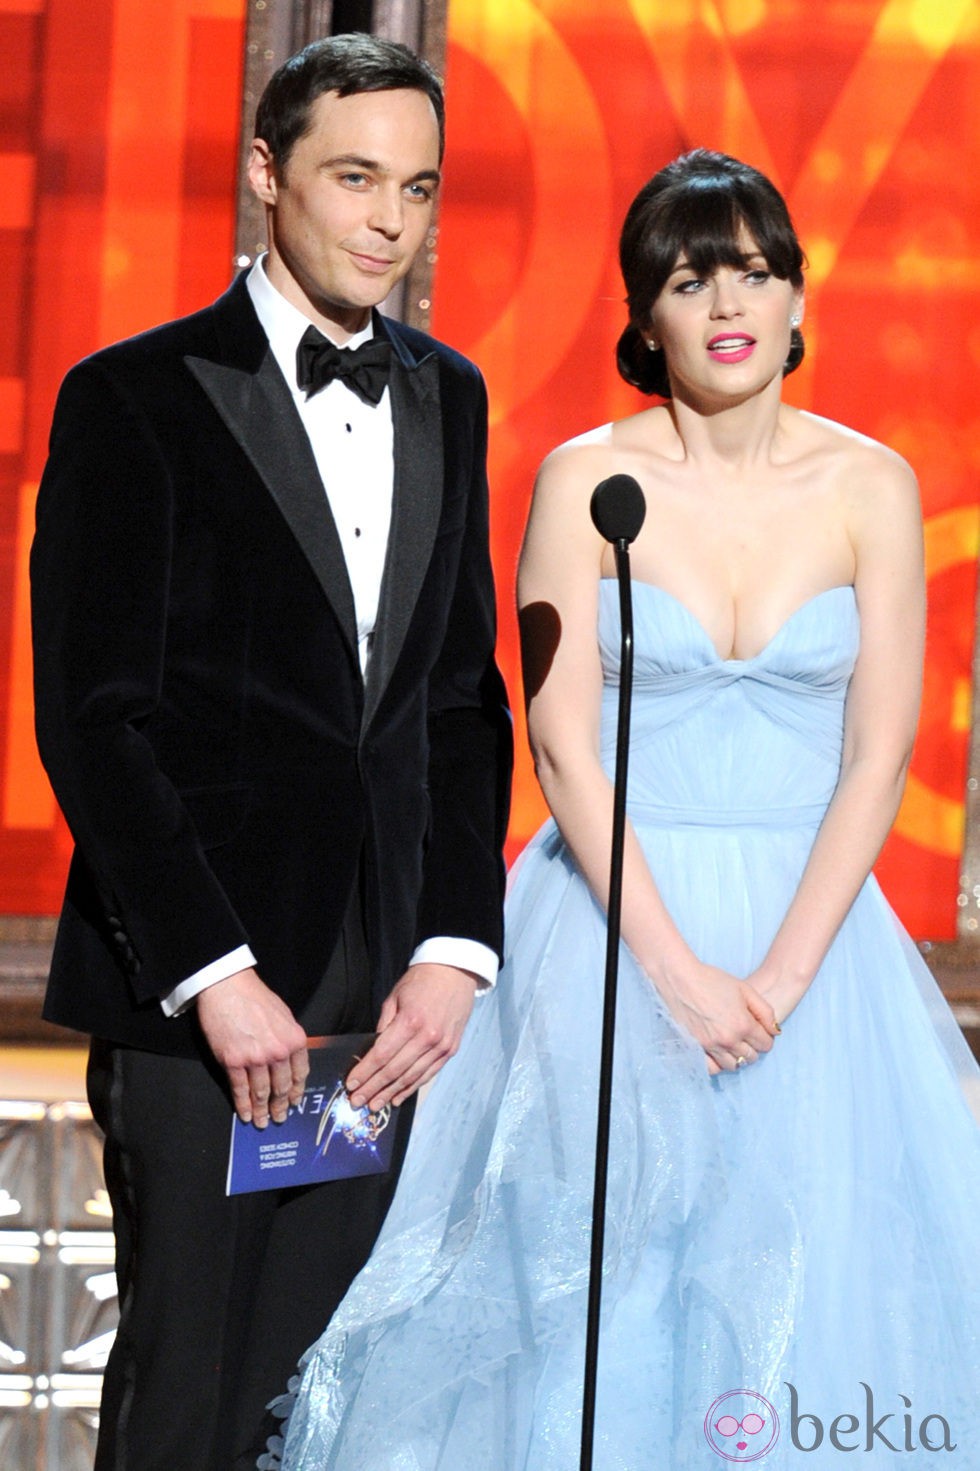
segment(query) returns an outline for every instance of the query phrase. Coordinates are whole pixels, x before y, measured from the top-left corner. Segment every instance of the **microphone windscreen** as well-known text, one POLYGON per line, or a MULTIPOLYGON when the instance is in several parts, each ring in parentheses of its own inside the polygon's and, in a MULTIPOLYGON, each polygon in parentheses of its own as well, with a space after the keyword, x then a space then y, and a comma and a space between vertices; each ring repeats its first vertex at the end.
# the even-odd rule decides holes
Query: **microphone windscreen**
POLYGON ((611 542, 624 541, 628 543, 634 541, 644 522, 646 510, 645 499, 638 481, 628 474, 616 474, 598 483, 591 497, 591 514, 594 525, 604 539, 611 542))

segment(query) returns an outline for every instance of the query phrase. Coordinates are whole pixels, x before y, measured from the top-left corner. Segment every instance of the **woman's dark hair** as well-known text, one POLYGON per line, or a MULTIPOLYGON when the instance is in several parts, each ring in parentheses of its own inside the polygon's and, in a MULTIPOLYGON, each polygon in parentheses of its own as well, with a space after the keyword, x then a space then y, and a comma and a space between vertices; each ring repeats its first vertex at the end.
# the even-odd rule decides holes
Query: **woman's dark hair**
POLYGON ((428 63, 401 44, 359 32, 339 35, 314 42, 287 60, 271 77, 260 99, 255 118, 255 135, 265 141, 280 172, 285 168, 294 145, 310 130, 312 105, 320 95, 334 91, 342 97, 361 93, 403 89, 422 91, 432 103, 439 129, 439 153, 441 161, 445 142, 445 107, 441 81, 428 63))
MULTIPOLYGON (((617 345, 617 365, 622 378, 645 393, 671 397, 664 351, 650 351, 647 342, 651 309, 682 253, 697 275, 709 275, 722 265, 742 267, 745 257, 739 237, 743 226, 751 234, 773 275, 801 289, 805 259, 785 202, 776 187, 758 170, 725 154, 698 149, 679 157, 657 173, 636 196, 626 216, 620 239, 620 262, 630 320, 617 345)), ((803 334, 794 326, 783 376, 795 370, 804 356, 803 334)))

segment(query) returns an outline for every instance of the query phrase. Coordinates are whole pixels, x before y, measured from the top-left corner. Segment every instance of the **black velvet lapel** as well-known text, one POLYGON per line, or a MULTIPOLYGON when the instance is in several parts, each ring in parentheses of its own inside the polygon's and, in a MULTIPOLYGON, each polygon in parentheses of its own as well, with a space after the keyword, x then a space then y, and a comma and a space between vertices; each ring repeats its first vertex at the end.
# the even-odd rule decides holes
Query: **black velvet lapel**
MULTIPOLYGON (((357 635, 354 602, 341 544, 310 446, 290 394, 240 279, 215 306, 222 360, 190 356, 184 360, 273 496, 324 590, 357 662, 357 635)), ((373 648, 368 670, 362 730, 366 730, 399 659, 429 562, 440 518, 443 495, 443 446, 438 360, 434 353, 418 361, 398 334, 396 325, 375 314, 376 330, 393 344, 390 384, 395 464, 392 517, 373 648)))
POLYGON ((395 472, 392 517, 373 648, 367 674, 363 728, 367 729, 399 658, 430 559, 440 517, 443 497, 443 434, 440 402, 438 361, 434 353, 418 362, 383 318, 376 317, 376 322, 394 344, 389 389, 393 416, 395 472))
MULTIPOLYGON (((356 661, 357 637, 354 602, 341 545, 309 441, 272 352, 259 328, 265 348, 258 368, 188 356, 185 361, 274 498, 320 582, 356 661)), ((244 304, 229 293, 218 306, 252 310, 246 294, 244 304)))

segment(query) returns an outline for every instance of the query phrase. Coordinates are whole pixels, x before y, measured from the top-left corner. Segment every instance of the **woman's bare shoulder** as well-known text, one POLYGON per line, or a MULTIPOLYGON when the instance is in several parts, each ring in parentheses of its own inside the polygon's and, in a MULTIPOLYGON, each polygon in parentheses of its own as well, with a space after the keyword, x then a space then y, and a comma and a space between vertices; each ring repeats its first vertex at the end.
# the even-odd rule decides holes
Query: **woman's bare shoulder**
POLYGON ((542 462, 537 481, 548 486, 578 485, 591 480, 592 486, 609 474, 634 472, 633 456, 656 453, 658 437, 663 437, 665 441, 672 433, 668 411, 662 407, 643 410, 632 416, 595 427, 564 442, 551 451, 542 462))
POLYGON ((812 460, 831 485, 853 504, 918 501, 918 485, 912 468, 902 456, 888 446, 839 422, 805 411, 792 410, 793 441, 795 449, 803 458, 812 460))
POLYGON ((538 472, 538 480, 549 482, 590 472, 595 467, 601 467, 608 462, 612 452, 613 424, 607 423, 588 430, 566 441, 552 449, 544 458, 538 472))

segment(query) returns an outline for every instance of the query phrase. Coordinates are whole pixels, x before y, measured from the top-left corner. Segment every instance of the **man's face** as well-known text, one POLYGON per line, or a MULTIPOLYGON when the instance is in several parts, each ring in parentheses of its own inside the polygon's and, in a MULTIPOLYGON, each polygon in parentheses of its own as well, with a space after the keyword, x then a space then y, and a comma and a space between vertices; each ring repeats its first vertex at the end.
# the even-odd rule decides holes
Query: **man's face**
POLYGON ((248 173, 253 190, 268 207, 270 243, 267 270, 271 282, 296 306, 316 319, 339 341, 365 325, 370 309, 380 303, 407 272, 428 231, 439 180, 439 139, 437 119, 428 97, 422 91, 403 89, 341 96, 323 93, 311 106, 311 129, 295 144, 284 170, 278 169, 263 140, 254 141, 248 173))

